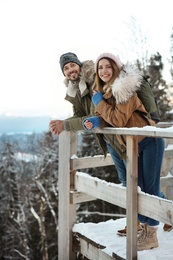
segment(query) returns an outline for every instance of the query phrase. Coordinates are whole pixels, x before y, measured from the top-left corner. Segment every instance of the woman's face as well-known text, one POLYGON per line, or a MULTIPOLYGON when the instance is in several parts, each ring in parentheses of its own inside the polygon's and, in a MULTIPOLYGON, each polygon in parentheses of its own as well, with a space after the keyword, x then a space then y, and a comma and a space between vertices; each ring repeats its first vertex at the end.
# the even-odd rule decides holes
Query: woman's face
POLYGON ((101 80, 106 83, 110 81, 113 75, 113 70, 111 65, 109 61, 105 58, 104 58, 100 60, 98 64, 98 74, 101 80))

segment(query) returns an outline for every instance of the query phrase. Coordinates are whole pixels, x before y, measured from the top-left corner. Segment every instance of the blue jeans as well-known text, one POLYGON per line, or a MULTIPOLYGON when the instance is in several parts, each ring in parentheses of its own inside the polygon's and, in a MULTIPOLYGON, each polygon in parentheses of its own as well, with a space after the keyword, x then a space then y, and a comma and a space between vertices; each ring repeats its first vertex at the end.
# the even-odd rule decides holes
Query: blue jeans
MULTIPOLYGON (((160 176, 164 151, 164 140, 165 139, 161 138, 146 137, 140 142, 139 143, 139 147, 138 168, 138 184, 140 187, 142 191, 149 194, 158 196, 163 198, 163 197, 160 193, 160 176)), ((154 226, 160 224, 158 223, 160 222, 155 220, 139 214, 138 217, 140 222, 149 224, 150 226, 154 226)))
MULTIPOLYGON (((164 194, 160 190, 160 174, 162 165, 162 161, 164 152, 164 139, 160 138, 146 137, 140 142, 138 147, 139 151, 138 164, 138 184, 142 191, 149 194, 158 196, 162 198, 166 198, 164 194)), ((121 159, 115 150, 107 142, 107 148, 112 158, 116 168, 120 182, 126 187, 126 161, 121 159)), ((147 223, 152 226, 158 225, 160 223, 155 220, 142 215, 138 214, 139 221, 142 223, 147 223)))
POLYGON ((122 184, 122 185, 126 187, 126 161, 124 159, 120 159, 120 157, 116 151, 114 150, 110 144, 106 143, 108 151, 110 154, 112 158, 116 168, 118 175, 119 180, 122 184))

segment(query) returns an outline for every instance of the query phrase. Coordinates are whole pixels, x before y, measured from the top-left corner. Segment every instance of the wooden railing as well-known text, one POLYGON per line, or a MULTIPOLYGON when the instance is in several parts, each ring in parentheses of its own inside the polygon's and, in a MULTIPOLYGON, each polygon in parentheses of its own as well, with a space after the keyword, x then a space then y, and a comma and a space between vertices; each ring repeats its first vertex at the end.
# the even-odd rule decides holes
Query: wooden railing
MULTIPOLYGON (((137 183, 138 183, 137 165, 138 151, 138 144, 134 137, 137 136, 147 136, 169 138, 173 139, 173 127, 162 128, 156 127, 146 127, 142 128, 107 128, 94 130, 95 133, 116 134, 126 135, 127 145, 127 188, 123 188, 118 185, 107 185, 106 182, 96 182, 95 178, 89 177, 84 172, 83 174, 76 172, 76 170, 85 168, 106 166, 113 164, 111 157, 109 156, 104 160, 103 156, 98 156, 83 158, 78 158, 75 156, 77 147, 77 134, 64 131, 59 135, 59 180, 58 184, 59 194, 59 220, 58 243, 58 260, 72 260, 76 259, 76 255, 72 238, 72 229, 76 221, 76 203, 78 203, 93 200, 98 198, 121 207, 126 208, 127 220, 127 236, 126 259, 130 260, 137 259, 137 224, 137 214, 139 213, 155 219, 159 221, 173 225, 173 202, 169 200, 165 200, 158 197, 149 195, 138 191, 137 183)), ((85 255, 86 244, 80 240, 80 252, 85 255)), ((103 256, 100 252, 99 256, 99 260, 104 259, 114 259, 116 258, 106 257, 104 252, 103 256)), ((165 157, 171 154, 172 157, 172 151, 165 152, 165 157)), ((172 177, 169 181, 169 186, 172 181, 172 177)), ((89 259, 97 260, 97 258, 91 258, 89 259)), ((96 248, 97 251, 101 249, 96 248)), ((89 252, 87 256, 90 256, 89 252)))

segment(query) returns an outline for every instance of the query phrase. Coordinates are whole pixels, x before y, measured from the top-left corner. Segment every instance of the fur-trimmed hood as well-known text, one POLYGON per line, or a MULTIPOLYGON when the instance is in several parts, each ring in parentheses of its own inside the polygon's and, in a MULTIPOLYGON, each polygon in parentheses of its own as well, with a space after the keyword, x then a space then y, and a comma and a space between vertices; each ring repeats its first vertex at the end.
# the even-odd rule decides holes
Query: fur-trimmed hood
MULTIPOLYGON (((94 66, 94 62, 92 60, 88 60, 83 62, 82 63, 80 75, 79 78, 80 76, 80 81, 88 83, 88 84, 92 84, 94 81, 95 73, 94 66)), ((69 81, 69 79, 65 78, 64 81, 66 87, 68 87, 69 81)))
POLYGON ((141 83, 143 79, 142 75, 138 68, 136 66, 129 63, 126 63, 121 71, 119 76, 114 82, 112 85, 112 93, 116 100, 116 104, 128 102, 126 101, 133 96, 136 91, 140 89, 141 83))

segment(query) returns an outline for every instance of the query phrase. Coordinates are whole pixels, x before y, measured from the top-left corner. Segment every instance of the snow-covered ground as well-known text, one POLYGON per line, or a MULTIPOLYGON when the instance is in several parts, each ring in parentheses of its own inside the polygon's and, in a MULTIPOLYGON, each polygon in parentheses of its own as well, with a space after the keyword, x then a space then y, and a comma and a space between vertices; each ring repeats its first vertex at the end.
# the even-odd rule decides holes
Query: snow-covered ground
MULTIPOLYGON (((124 228, 126 224, 126 218, 121 218, 117 220, 110 220, 105 222, 101 222, 97 224, 93 223, 83 223, 75 224, 73 228, 73 232, 77 232, 102 245, 107 247, 102 250, 111 256, 113 252, 122 257, 126 260, 126 237, 121 237, 116 234, 117 230, 124 228)), ((151 250, 138 251, 138 260, 173 260, 173 229, 169 232, 163 231, 163 223, 160 223, 158 229, 158 233, 159 247, 151 250)))

